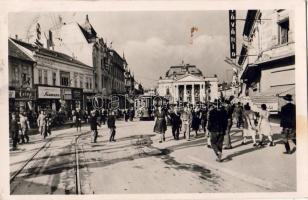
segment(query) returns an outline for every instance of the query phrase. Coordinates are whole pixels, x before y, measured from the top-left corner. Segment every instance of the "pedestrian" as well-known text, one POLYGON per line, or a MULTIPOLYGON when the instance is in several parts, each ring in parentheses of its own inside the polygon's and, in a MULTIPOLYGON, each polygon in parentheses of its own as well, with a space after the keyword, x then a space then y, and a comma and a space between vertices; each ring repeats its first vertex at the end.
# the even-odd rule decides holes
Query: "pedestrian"
POLYGON ((163 111, 161 106, 159 104, 158 107, 155 113, 155 119, 154 132, 160 134, 160 139, 159 143, 163 143, 161 142, 165 141, 165 132, 167 129, 167 122, 166 117, 167 119, 167 114, 163 111))
MULTIPOLYGON (((256 129, 254 121, 255 114, 251 109, 249 105, 245 105, 244 107, 243 118, 243 139, 241 144, 243 145, 247 144, 247 139, 248 137, 252 137, 253 142, 253 146, 257 146, 256 139, 256 129)), ((259 143, 260 146, 262 146, 262 143, 259 143)))
POLYGON ((41 110, 39 115, 37 119, 37 123, 39 130, 40 135, 44 136, 43 135, 43 134, 45 131, 45 122, 46 124, 45 117, 46 119, 45 111, 41 110))
POLYGON ((193 131, 194 129, 195 133, 195 137, 197 137, 200 126, 201 120, 201 116, 199 115, 201 115, 199 110, 198 107, 195 107, 195 109, 193 109, 192 114, 192 118, 191 127, 193 131))
POLYGON ((81 132, 81 123, 83 115, 81 110, 78 108, 75 115, 76 115, 76 121, 75 125, 78 133, 78 127, 80 132, 81 132))
POLYGON ((51 113, 48 113, 45 118, 45 122, 44 135, 44 139, 49 135, 51 135, 51 126, 52 122, 51 113))
POLYGON ((30 129, 30 125, 28 120, 26 112, 22 112, 21 114, 20 112, 19 119, 21 131, 21 143, 25 143, 25 139, 27 144, 28 143, 29 143, 28 129, 29 130, 30 129))
POLYGON ((111 111, 108 116, 107 121, 107 125, 110 131, 110 135, 109 142, 114 142, 116 141, 114 137, 115 137, 116 131, 115 121, 116 119, 114 111, 111 111))
POLYGON ((11 117, 9 129, 10 129, 11 137, 12 141, 13 145, 12 143, 13 148, 12 149, 13 151, 17 150, 17 146, 19 139, 19 128, 20 130, 17 117, 15 113, 12 113, 12 117, 11 117))
POLYGON ((184 134, 184 139, 186 138, 188 140, 190 139, 190 127, 192 115, 190 109, 186 106, 185 105, 183 112, 181 116, 182 117, 181 121, 182 119, 182 130, 184 134), (186 132, 188 136, 186 137, 186 132))
POLYGON ((243 120, 243 107, 241 106, 241 102, 238 102, 235 108, 234 109, 234 116, 236 123, 236 127, 239 128, 241 127, 243 120))
MULTIPOLYGON (((211 135, 208 129, 209 129, 209 125, 208 123, 207 125, 207 129, 206 134, 207 132, 206 137, 207 137, 206 142, 207 140, 206 145, 208 148, 211 148, 211 135)), ((213 104, 209 104, 209 109, 207 115, 207 122, 209 123, 209 113, 214 109, 214 105, 213 104)))
POLYGON ((228 120, 227 127, 224 139, 224 149, 232 149, 231 138, 231 134, 230 136, 232 126, 233 124, 233 119, 232 114, 233 116, 234 107, 235 106, 231 105, 230 101, 225 101, 224 104, 224 106, 227 112, 228 120))
POLYGON ((211 137, 211 146, 213 149, 217 157, 216 161, 221 162, 222 160, 222 150, 224 137, 227 126, 228 120, 227 112, 223 106, 218 102, 216 102, 216 104, 209 114, 208 127, 211 137))
POLYGON ((208 110, 206 106, 203 106, 202 110, 201 108, 201 123, 202 129, 204 132, 206 136, 206 130, 207 130, 206 128, 207 124, 207 120, 208 110))
POLYGON ((281 120, 280 125, 282 127, 282 131, 283 141, 285 146, 285 150, 284 154, 290 154, 295 150, 295 146, 292 151, 290 150, 289 139, 290 141, 291 139, 296 146, 296 108, 295 104, 292 103, 293 99, 291 94, 287 94, 287 95, 282 98, 286 101, 286 105, 284 105, 281 109, 280 116, 281 120))
POLYGON ((170 120, 172 127, 172 134, 175 140, 179 140, 179 133, 180 129, 179 131, 182 122, 181 121, 181 115, 178 111, 178 108, 176 107, 174 107, 173 112, 172 112, 168 115, 170 115, 170 120))
POLYGON ((100 128, 100 123, 98 123, 97 115, 96 114, 95 110, 92 110, 91 112, 91 116, 89 117, 89 121, 91 132, 91 143, 96 143, 97 141, 98 132, 97 127, 98 125, 100 128))
POLYGON ((102 117, 101 115, 102 120, 101 118, 103 124, 105 125, 106 121, 107 114, 107 110, 106 109, 102 109, 102 117))
POLYGON ((260 144, 263 145, 263 142, 264 136, 267 136, 269 140, 269 146, 274 146, 273 140, 272 137, 272 133, 270 125, 269 116, 269 111, 268 113, 266 104, 262 104, 261 107, 262 110, 261 110, 259 114, 260 116, 258 123, 258 128, 260 144))
POLYGON ((129 118, 129 113, 127 109, 125 109, 124 114, 124 118, 126 123, 127 122, 129 118))

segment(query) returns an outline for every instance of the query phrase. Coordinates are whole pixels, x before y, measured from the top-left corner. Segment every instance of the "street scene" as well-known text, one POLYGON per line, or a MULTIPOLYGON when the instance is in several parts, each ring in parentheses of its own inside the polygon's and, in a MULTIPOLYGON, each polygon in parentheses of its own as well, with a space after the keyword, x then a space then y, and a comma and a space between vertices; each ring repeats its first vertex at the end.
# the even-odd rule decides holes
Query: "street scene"
POLYGON ((294 11, 285 9, 269 10, 182 11, 88 12, 10 13, 8 46, 9 66, 9 97, 10 195, 57 194, 77 195, 86 194, 211 193, 249 192, 296 192, 296 122, 294 11))

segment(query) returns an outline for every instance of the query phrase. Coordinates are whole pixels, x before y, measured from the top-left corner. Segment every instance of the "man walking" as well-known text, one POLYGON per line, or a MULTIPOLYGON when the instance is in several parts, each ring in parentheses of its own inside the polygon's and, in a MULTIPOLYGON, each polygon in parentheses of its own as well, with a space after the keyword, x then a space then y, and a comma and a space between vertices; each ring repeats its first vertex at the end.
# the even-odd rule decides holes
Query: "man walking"
POLYGON ((115 142, 116 140, 114 138, 116 133, 115 118, 114 111, 110 111, 112 112, 108 115, 107 124, 107 125, 110 131, 110 135, 109 142, 115 142))
POLYGON ((45 131, 46 120, 44 119, 46 118, 45 111, 41 110, 37 120, 37 123, 39 130, 40 135, 44 136, 43 135, 45 131))
POLYGON ((226 132, 224 138, 224 145, 225 145, 224 149, 232 149, 231 140, 230 131, 231 133, 231 128, 233 124, 233 113, 234 107, 232 106, 231 105, 229 101, 225 101, 224 105, 227 112, 227 117, 228 119, 226 132))
POLYGON ((283 141, 285 146, 286 152, 285 150, 284 154, 290 154, 293 152, 290 150, 290 146, 288 140, 290 140, 291 139, 296 146, 296 108, 294 104, 292 102, 292 95, 288 94, 282 98, 288 103, 281 108, 280 118, 281 116, 281 121, 280 125, 283 129, 282 131, 283 137, 283 141))
POLYGON ((15 113, 14 114, 13 112, 12 117, 10 121, 10 123, 9 130, 10 128, 11 137, 13 145, 12 151, 13 149, 13 151, 17 150, 17 145, 19 138, 18 139, 19 127, 18 120, 15 113))
POLYGON ((21 142, 24 143, 25 143, 25 138, 27 143, 29 142, 28 130, 30 129, 30 125, 27 117, 26 112, 22 112, 24 113, 20 113, 19 119, 21 131, 22 135, 21 133, 21 142))
POLYGON ((98 122, 97 116, 96 115, 96 111, 94 110, 92 111, 91 112, 91 116, 89 117, 89 121, 91 132, 91 143, 96 143, 97 139, 98 132, 97 130, 97 126, 101 126, 100 125, 98 122))
POLYGON ((216 161, 221 163, 222 159, 222 151, 223 141, 225 133, 227 127, 228 119, 227 112, 224 107, 222 107, 217 101, 217 105, 214 105, 214 109, 210 111, 209 115, 208 128, 209 131, 211 135, 211 145, 217 157, 216 161))
POLYGON ((181 118, 183 126, 182 128, 183 128, 184 135, 184 139, 187 138, 188 141, 190 138, 190 132, 191 116, 191 112, 186 105, 184 108, 184 110, 181 116, 182 116, 182 120, 181 118), (188 137, 186 137, 186 133, 187 131, 188 137))
POLYGON ((174 111, 169 114, 171 119, 172 130, 172 134, 175 140, 179 140, 179 131, 181 124, 181 115, 178 111, 177 107, 174 107, 174 111))

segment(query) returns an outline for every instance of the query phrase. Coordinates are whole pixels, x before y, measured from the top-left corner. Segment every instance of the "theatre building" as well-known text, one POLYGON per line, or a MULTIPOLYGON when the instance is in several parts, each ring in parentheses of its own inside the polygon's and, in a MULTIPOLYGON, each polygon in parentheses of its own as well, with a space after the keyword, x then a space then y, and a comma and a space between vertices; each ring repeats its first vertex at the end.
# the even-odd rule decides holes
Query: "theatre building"
POLYGON ((243 68, 240 74, 241 82, 243 83, 241 96, 251 99, 252 103, 258 108, 260 108, 261 104, 266 104, 270 112, 274 114, 278 113, 284 104, 282 97, 288 94, 292 94, 295 100, 295 58, 294 25, 294 13, 290 10, 279 9, 277 10, 248 10, 243 32, 243 36, 244 42, 238 60, 238 64, 243 68))
POLYGON ((157 91, 159 96, 162 96, 168 99, 170 103, 174 104, 178 104, 181 102, 185 104, 190 104, 194 105, 198 103, 203 103, 208 101, 212 102, 219 97, 218 92, 218 81, 217 77, 204 77, 200 69, 193 65, 186 64, 186 65, 175 66, 171 66, 166 73, 164 78, 160 77, 158 84, 158 89, 157 91))
POLYGON ((69 112, 73 109, 79 108, 84 109, 85 107, 84 103, 85 99, 84 92, 93 93, 93 68, 65 54, 35 45, 23 42, 19 40, 12 39, 12 41, 22 47, 24 52, 35 60, 36 64, 33 68, 33 83, 36 94, 35 107, 37 111, 44 109, 51 109, 57 111, 61 109, 69 112))

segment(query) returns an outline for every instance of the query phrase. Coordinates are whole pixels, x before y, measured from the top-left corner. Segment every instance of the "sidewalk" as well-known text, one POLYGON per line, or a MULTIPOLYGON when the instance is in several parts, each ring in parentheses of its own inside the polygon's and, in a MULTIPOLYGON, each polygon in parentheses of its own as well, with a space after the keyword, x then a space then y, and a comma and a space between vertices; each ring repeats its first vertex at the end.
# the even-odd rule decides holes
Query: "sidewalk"
MULTIPOLYGON (((166 132, 167 138, 167 142, 159 144, 157 139, 153 145, 161 150, 166 149, 170 151, 170 156, 180 163, 186 163, 195 164, 210 169, 213 173, 229 175, 246 183, 253 184, 263 188, 266 191, 273 191, 277 192, 282 191, 296 191, 296 152, 290 155, 282 154, 285 150, 283 144, 277 140, 279 140, 281 128, 275 124, 273 125, 272 130, 276 139, 276 144, 273 148, 268 146, 261 148, 252 147, 252 143, 245 145, 241 145, 242 131, 236 128, 232 128, 231 136, 233 149, 227 150, 223 150, 223 163, 216 162, 216 158, 213 149, 207 148, 204 134, 200 137, 196 138, 192 137, 191 141, 187 141, 183 139, 179 141, 175 141, 172 139, 170 129, 166 132)), ((195 136, 193 132, 191 136, 195 136)), ((225 180, 229 182, 233 180, 225 180)), ((292 149, 295 146, 291 146, 292 149)))

